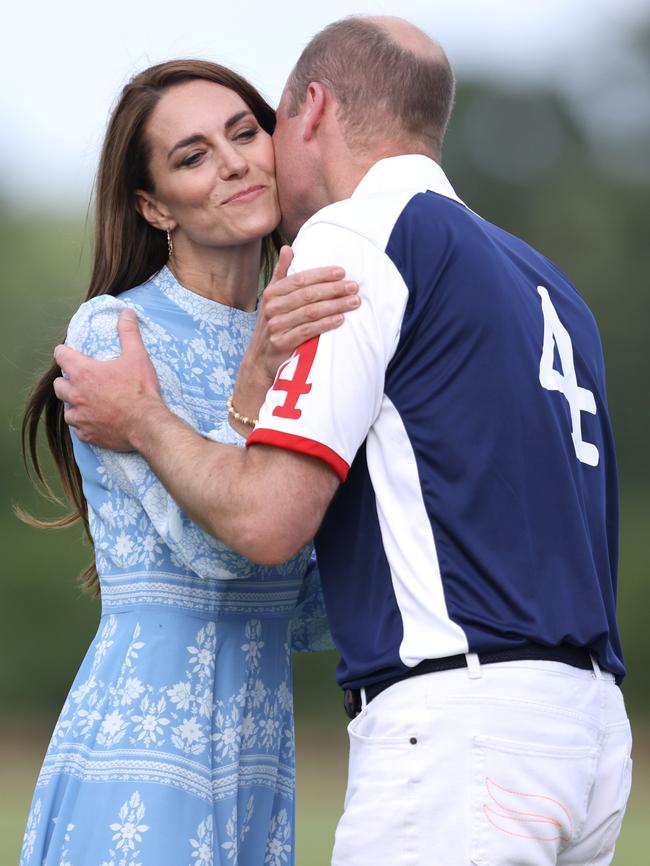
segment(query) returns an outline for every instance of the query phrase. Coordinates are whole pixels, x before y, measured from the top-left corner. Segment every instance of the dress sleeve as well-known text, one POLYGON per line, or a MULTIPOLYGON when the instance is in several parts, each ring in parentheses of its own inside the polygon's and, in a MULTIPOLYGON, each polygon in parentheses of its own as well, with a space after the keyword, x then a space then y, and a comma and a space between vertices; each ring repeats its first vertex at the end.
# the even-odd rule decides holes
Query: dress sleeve
POLYGON ((291 621, 290 644, 292 651, 301 652, 311 652, 335 649, 327 619, 319 570, 315 554, 313 550, 305 573, 299 598, 291 621))
MULTIPOLYGON (((137 453, 119 453, 87 445, 91 448, 100 464, 105 483, 115 485, 124 493, 138 502, 155 530, 178 562, 202 578, 239 579, 252 576, 256 566, 204 531, 182 511, 143 458, 137 453)), ((175 372, 165 360, 165 347, 172 339, 166 330, 146 317, 138 306, 111 296, 101 296, 83 304, 70 322, 66 344, 96 359, 105 360, 117 357, 120 353, 117 325, 119 314, 128 307, 136 311, 143 340, 157 372, 163 398, 171 410, 196 430, 197 425, 183 399, 181 384, 175 372)))

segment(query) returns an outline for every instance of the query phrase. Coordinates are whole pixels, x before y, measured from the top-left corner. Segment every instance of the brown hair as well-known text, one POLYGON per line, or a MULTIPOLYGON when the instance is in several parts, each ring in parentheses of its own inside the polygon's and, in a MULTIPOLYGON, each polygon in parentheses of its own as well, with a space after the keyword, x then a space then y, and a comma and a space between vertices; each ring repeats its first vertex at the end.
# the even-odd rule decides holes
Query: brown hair
POLYGON ((332 91, 338 103, 347 141, 353 147, 365 148, 372 144, 373 139, 392 136, 436 158, 440 156, 444 136, 453 104, 455 86, 453 72, 441 47, 430 56, 421 56, 398 44, 384 28, 372 21, 361 17, 351 17, 329 24, 313 38, 303 51, 287 83, 289 116, 297 115, 304 100, 309 83, 315 81, 326 84, 332 91))
MULTIPOLYGON (((165 90, 175 85, 198 79, 217 83, 237 93, 250 108, 262 128, 271 135, 275 126, 275 113, 253 86, 236 73, 218 64, 201 60, 177 60, 158 64, 136 75, 124 88, 110 118, 101 153, 96 183, 94 249, 93 266, 86 300, 105 294, 115 295, 146 281, 163 267, 168 257, 166 234, 152 227, 136 210, 134 194, 137 189, 154 191, 149 171, 149 148, 145 135, 146 123, 165 90)), ((90 540, 87 503, 83 494, 81 474, 74 460, 71 436, 63 416, 64 406, 55 396, 52 385, 62 371, 54 362, 35 384, 28 398, 21 428, 23 457, 29 475, 47 498, 61 504, 45 477, 38 452, 38 435, 40 424, 44 421, 47 444, 53 457, 65 497, 72 507, 70 513, 51 521, 39 520, 18 509, 19 517, 32 525, 53 528, 67 527, 81 520, 90 540)), ((279 247, 279 235, 275 232, 264 240, 261 266, 267 282, 270 277, 276 252, 279 247)), ((80 578, 83 585, 95 594, 99 594, 99 582, 94 558, 80 578)))

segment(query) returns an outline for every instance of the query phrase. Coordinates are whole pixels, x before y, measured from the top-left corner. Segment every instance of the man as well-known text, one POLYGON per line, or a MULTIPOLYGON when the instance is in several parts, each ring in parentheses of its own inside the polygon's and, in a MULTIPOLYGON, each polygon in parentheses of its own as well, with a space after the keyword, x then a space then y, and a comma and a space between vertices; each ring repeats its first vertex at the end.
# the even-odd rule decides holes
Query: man
MULTIPOLYGON (((333 854, 333 864, 609 864, 629 792, 630 732, 619 688, 624 669, 615 619, 617 536, 616 476, 599 337, 590 313, 563 273, 527 245, 478 217, 460 201, 437 163, 453 100, 454 78, 441 48, 409 23, 394 18, 352 18, 330 25, 307 46, 290 77, 280 103, 275 141, 284 229, 295 239, 295 269, 336 262, 359 284, 363 302, 340 329, 305 344, 280 368, 244 452, 205 441, 166 411, 132 319, 121 322, 123 358, 102 365, 60 348, 56 358, 70 377, 56 386, 81 437, 108 447, 139 449, 178 501, 199 522, 234 548, 262 563, 282 562, 314 534, 333 635, 342 656, 338 676, 352 717, 349 786, 333 854)), ((243 365, 230 409, 240 431, 254 417, 268 383, 257 381, 252 357, 243 365)))

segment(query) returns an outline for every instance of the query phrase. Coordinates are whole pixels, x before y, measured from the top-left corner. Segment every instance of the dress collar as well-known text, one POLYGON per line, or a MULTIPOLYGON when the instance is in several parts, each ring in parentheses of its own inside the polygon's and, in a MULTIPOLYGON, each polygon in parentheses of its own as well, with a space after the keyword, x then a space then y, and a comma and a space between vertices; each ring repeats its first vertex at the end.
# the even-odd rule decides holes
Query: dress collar
POLYGON ((151 280, 163 294, 179 307, 189 314, 193 319, 214 321, 226 318, 231 321, 235 318, 243 323, 248 322, 255 323, 257 311, 245 311, 205 297, 188 289, 180 284, 169 268, 165 265, 151 280))

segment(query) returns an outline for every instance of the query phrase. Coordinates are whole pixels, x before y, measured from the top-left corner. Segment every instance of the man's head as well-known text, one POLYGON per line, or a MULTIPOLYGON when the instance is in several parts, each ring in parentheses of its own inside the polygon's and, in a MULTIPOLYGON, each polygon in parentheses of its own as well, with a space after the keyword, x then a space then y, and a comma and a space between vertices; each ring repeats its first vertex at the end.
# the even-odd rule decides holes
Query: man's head
POLYGON ((331 24, 315 36, 303 51, 287 82, 279 108, 275 140, 280 198, 287 231, 292 235, 304 220, 323 205, 350 194, 369 166, 384 156, 418 152, 439 160, 444 136, 453 104, 455 78, 441 47, 418 28, 402 19, 389 17, 351 17, 331 24), (335 190, 331 183, 338 178, 341 182, 335 190))

